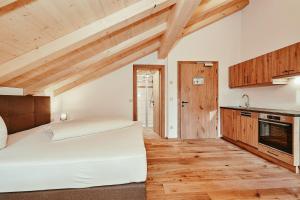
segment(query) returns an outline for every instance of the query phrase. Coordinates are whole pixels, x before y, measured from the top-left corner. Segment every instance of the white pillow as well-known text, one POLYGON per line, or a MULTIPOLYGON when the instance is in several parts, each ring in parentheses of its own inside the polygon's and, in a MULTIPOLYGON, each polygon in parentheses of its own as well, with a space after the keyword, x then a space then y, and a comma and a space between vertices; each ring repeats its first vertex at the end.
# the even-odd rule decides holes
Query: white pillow
POLYGON ((94 119, 89 119, 73 120, 57 123, 51 125, 51 129, 53 134, 52 140, 61 140, 69 138, 78 137, 87 135, 97 133, 108 131, 116 129, 128 127, 134 124, 134 122, 129 120, 117 119, 110 119, 96 118, 92 118, 94 119))
POLYGON ((7 128, 5 123, 1 116, 0 117, 0 149, 2 149, 6 147, 7 143, 7 128))

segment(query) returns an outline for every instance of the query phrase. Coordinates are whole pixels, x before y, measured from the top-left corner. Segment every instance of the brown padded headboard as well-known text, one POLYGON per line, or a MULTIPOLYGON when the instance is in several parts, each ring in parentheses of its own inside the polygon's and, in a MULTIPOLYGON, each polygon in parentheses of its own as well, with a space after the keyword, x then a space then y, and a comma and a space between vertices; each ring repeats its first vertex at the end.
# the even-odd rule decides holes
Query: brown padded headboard
POLYGON ((16 96, 0 95, 0 115, 4 120, 8 130, 8 134, 12 134, 17 132, 22 131, 39 126, 45 124, 50 123, 51 116, 50 115, 50 97, 42 96, 16 96))

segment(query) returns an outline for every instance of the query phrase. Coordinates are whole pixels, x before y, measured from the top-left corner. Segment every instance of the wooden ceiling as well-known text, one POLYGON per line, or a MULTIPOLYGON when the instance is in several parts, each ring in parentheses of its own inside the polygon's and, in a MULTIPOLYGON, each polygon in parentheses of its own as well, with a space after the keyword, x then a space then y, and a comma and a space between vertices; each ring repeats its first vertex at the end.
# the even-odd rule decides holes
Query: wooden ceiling
POLYGON ((98 78, 153 52, 158 51, 159 58, 165 58, 176 42, 183 37, 242 9, 249 4, 249 0, 83 0, 0 0, 0 86, 23 88, 26 94, 40 94, 46 91, 52 91, 54 95, 58 95, 80 85, 98 78))

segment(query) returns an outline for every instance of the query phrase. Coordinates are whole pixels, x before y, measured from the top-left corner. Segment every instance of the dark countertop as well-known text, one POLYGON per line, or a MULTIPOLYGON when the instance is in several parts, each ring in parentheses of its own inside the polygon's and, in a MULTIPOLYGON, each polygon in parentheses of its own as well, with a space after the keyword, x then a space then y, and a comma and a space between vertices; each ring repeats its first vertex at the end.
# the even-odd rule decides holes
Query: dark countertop
POLYGON ((274 114, 290 116, 296 117, 300 117, 300 111, 290 110, 273 109, 261 108, 250 107, 248 108, 236 106, 221 106, 221 108, 225 108, 237 110, 249 111, 263 113, 274 114))

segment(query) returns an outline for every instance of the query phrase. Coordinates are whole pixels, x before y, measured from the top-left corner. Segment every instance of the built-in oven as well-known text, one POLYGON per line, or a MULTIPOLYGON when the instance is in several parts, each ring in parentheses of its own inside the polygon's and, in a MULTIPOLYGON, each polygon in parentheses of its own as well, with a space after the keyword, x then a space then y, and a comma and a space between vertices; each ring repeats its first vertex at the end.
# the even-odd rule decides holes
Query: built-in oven
POLYGON ((293 126, 292 122, 288 121, 285 116, 276 115, 270 114, 265 114, 261 113, 260 115, 259 113, 259 143, 260 143, 284 152, 289 154, 293 154, 293 126))

